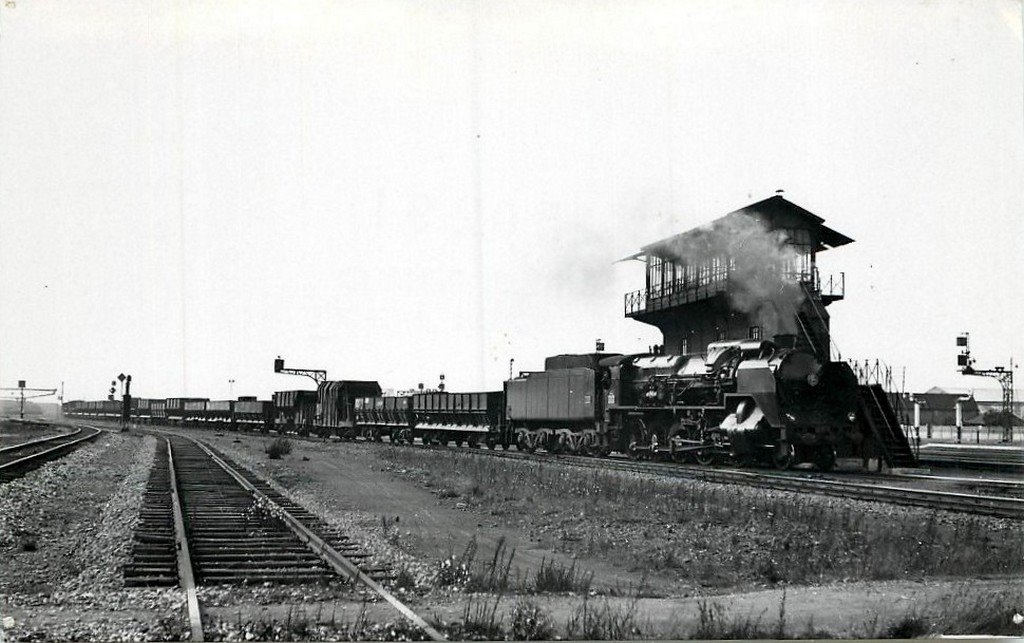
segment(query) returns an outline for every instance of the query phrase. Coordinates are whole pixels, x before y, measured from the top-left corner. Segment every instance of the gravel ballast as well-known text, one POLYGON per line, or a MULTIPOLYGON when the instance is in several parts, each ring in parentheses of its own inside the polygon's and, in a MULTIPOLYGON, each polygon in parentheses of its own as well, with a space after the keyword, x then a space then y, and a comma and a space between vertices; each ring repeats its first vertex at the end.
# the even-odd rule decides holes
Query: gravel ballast
POLYGON ((95 441, 0 488, 0 613, 14 618, 16 626, 5 633, 12 640, 153 640, 173 638, 181 635, 183 595, 176 589, 124 589, 120 570, 127 561, 156 441, 153 437, 107 432, 95 441))

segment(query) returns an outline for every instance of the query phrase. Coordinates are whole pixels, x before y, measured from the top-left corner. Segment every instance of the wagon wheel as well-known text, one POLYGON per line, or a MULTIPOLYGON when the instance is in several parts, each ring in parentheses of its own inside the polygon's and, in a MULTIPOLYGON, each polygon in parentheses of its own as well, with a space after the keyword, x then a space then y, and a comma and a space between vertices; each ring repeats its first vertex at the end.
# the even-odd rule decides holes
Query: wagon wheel
POLYGON ((594 449, 596 440, 592 433, 586 433, 581 438, 579 446, 579 454, 586 457, 594 456, 594 449))
POLYGON ((552 436, 554 439, 555 451, 556 453, 563 454, 571 452, 571 444, 565 433, 561 433, 556 436, 552 436))
POLYGON ((536 447, 531 441, 527 433, 525 432, 519 432, 517 436, 517 449, 523 451, 530 453, 534 452, 536 447))
POLYGON ((792 444, 787 441, 780 441, 772 451, 772 463, 776 469, 783 470, 787 470, 794 464, 796 459, 795 448, 792 444))

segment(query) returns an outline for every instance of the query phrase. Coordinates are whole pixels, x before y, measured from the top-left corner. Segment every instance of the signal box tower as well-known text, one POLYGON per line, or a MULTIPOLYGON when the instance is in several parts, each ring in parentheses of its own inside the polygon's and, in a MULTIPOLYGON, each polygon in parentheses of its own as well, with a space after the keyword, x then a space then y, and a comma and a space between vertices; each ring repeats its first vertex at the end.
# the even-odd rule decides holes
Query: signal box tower
POLYGON ((776 195, 732 212, 708 224, 647 245, 626 259, 646 262, 646 287, 624 295, 624 316, 658 327, 663 336, 663 350, 670 354, 703 353, 711 342, 726 340, 775 340, 777 344, 799 345, 817 354, 822 361, 831 361, 831 343, 828 305, 845 297, 845 273, 822 280, 818 272, 817 253, 854 242, 850 238, 824 225, 824 219, 785 199, 780 189, 776 195), (752 311, 752 306, 736 306, 738 299, 749 294, 747 282, 763 277, 750 270, 751 257, 761 250, 778 255, 771 267, 780 272, 775 278, 793 291, 787 300, 800 303, 776 308, 771 316, 763 314, 765 305, 776 307, 767 291, 758 311, 752 311))

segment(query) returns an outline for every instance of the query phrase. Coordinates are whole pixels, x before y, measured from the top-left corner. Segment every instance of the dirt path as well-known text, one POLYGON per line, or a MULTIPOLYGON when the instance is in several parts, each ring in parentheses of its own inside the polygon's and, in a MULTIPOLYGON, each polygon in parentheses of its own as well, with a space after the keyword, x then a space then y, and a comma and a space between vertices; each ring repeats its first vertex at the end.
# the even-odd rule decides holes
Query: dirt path
MULTIPOLYGON (((882 582, 839 584, 817 587, 793 587, 785 589, 785 603, 782 589, 737 593, 701 598, 657 598, 595 597, 587 599, 588 609, 595 613, 605 610, 620 616, 630 615, 638 633, 645 638, 691 638, 701 623, 701 608, 713 612, 721 630, 747 627, 761 638, 776 638, 780 622, 786 637, 881 638, 908 615, 917 614, 928 623, 953 600, 966 601, 984 591, 1019 592, 1024 579, 989 579, 976 581, 882 582)), ((227 620, 308 620, 312 622, 350 624, 362 618, 374 621, 395 620, 395 615, 387 604, 362 604, 349 600, 207 609, 208 613, 227 620)), ((431 596, 409 601, 412 607, 427 618, 456 623, 464 617, 468 596, 431 596)), ((579 596, 526 597, 540 605, 553 625, 563 629, 571 618, 579 618, 584 598, 579 596)), ((511 621, 517 597, 500 597, 496 616, 506 627, 511 621)), ((471 598, 477 603, 493 603, 497 597, 476 595, 471 598)), ((992 632, 943 632, 947 634, 983 634, 992 632)))
MULTIPOLYGON (((478 547, 477 560, 490 559, 502 539, 508 549, 515 549, 514 565, 523 573, 535 574, 544 561, 554 561, 567 566, 573 563, 573 558, 541 546, 528 535, 479 514, 460 509, 458 503, 440 498, 434 493, 386 470, 375 453, 376 445, 293 441, 294 450, 285 460, 271 461, 263 453, 266 438, 226 434, 218 436, 205 433, 201 437, 230 455, 233 450, 243 450, 261 456, 256 465, 288 488, 302 489, 317 496, 334 511, 350 511, 362 514, 366 523, 380 526, 382 517, 398 533, 401 547, 423 561, 437 562, 451 555, 460 556, 474 537, 478 547)), ((578 566, 594 574, 594 585, 604 590, 617 589, 625 592, 644 583, 650 593, 666 593, 677 589, 666 581, 650 579, 600 560, 588 559, 576 562, 578 566)))

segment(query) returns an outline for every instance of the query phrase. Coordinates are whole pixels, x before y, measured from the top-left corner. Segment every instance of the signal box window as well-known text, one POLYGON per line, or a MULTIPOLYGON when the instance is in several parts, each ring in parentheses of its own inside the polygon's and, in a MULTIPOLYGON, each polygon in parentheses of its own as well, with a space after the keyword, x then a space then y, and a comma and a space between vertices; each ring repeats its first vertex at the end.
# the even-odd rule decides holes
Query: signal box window
POLYGON ((688 340, 685 338, 680 340, 679 347, 679 352, 681 355, 685 355, 689 353, 688 348, 688 340))
POLYGON ((724 341, 726 338, 726 330, 724 329, 719 328, 717 329, 716 330, 716 341, 724 341))
POLYGON ((749 329, 749 339, 754 340, 762 340, 762 328, 759 326, 751 326, 749 329))

